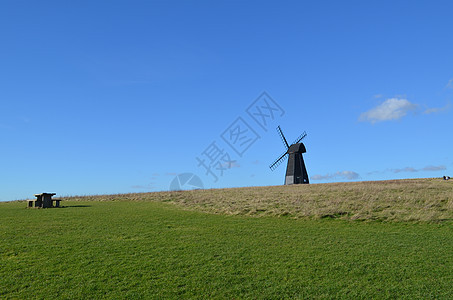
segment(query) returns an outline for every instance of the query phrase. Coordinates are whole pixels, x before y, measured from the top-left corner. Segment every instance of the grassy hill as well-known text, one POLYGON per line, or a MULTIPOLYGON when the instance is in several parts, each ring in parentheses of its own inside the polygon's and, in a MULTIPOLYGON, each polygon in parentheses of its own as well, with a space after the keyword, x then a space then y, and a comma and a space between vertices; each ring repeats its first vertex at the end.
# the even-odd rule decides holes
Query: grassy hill
POLYGON ((453 180, 446 181, 436 178, 431 179, 418 179, 360 182, 281 186, 259 187, 166 192, 74 197, 67 197, 66 200, 79 201, 147 201, 170 202, 182 208, 218 214, 260 216, 288 216, 298 218, 338 218, 352 220, 411 221, 424 221, 433 222, 453 219, 453 180))
POLYGON ((231 189, 65 198, 63 209, 25 209, 25 202, 0 203, 0 298, 11 299, 124 299, 238 298, 269 299, 294 298, 330 299, 334 298, 355 299, 359 298, 374 299, 402 298, 411 299, 453 299, 453 256, 452 181, 424 179, 395 181, 231 189), (371 220, 366 222, 350 220, 371 220))

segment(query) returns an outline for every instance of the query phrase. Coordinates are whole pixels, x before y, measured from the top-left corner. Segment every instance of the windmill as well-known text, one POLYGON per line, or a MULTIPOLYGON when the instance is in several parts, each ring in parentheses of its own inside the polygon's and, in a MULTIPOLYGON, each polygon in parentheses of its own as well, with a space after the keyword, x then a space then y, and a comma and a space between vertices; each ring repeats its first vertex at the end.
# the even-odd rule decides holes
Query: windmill
POLYGON ((273 172, 288 156, 288 161, 285 180, 285 185, 296 184, 308 184, 309 182, 308 176, 302 154, 306 152, 305 146, 300 141, 307 136, 305 130, 290 146, 288 143, 279 125, 276 130, 280 136, 285 147, 288 150, 284 153, 270 165, 270 168, 273 172))

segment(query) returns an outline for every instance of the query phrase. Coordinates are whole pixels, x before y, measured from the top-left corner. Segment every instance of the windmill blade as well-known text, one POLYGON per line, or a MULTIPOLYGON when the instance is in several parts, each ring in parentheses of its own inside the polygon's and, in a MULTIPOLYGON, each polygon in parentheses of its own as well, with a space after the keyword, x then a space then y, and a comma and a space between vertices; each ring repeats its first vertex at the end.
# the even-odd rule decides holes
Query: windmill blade
POLYGON ((298 143, 304 138, 308 135, 307 134, 305 131, 292 143, 294 144, 298 143))
POLYGON ((285 160, 283 159, 287 157, 287 152, 284 153, 269 166, 272 171, 276 169, 276 168, 285 160))
POLYGON ((283 142, 286 147, 286 149, 289 149, 289 145, 286 139, 283 134, 283 133, 281 129, 279 125, 277 128, 277 132, 278 132, 283 142))

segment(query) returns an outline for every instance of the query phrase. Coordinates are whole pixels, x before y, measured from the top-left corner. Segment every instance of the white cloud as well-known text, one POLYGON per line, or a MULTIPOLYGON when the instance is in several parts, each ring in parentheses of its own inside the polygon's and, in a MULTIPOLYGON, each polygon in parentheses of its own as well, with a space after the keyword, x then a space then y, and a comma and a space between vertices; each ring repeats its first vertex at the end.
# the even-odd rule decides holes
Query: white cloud
POLYGON ((319 175, 317 175, 311 176, 311 179, 314 180, 324 180, 339 179, 354 180, 360 178, 360 176, 358 173, 351 171, 339 171, 333 174, 319 175))
POLYGON ((234 161, 230 161, 222 163, 219 165, 218 166, 218 167, 227 169, 234 168, 239 168, 240 166, 240 165, 235 159, 234 161))
POLYGON ((416 169, 412 167, 407 167, 400 169, 391 169, 390 171, 394 173, 411 172, 430 171, 437 171, 446 170, 446 166, 442 165, 434 166, 430 165, 420 169, 416 169))
POLYGON ((449 109, 451 105, 450 103, 447 103, 447 105, 443 107, 437 108, 430 108, 426 109, 423 113, 425 114, 429 114, 441 112, 445 111, 449 109))
POLYGON ((446 170, 446 167, 444 165, 441 165, 437 166, 427 166, 422 169, 424 171, 435 171, 446 170))
POLYGON ((393 174, 394 173, 407 172, 416 172, 420 171, 416 169, 411 167, 406 167, 402 169, 392 169, 393 174))
POLYGON ((328 175, 321 175, 318 174, 311 176, 311 180, 318 180, 328 179, 332 178, 328 175))
POLYGON ((344 171, 340 172, 337 172, 336 175, 338 177, 350 180, 352 180, 360 178, 359 174, 355 172, 351 171, 344 171))
POLYGON ((451 79, 450 79, 446 86, 448 88, 449 88, 453 89, 453 78, 451 79))
POLYGON ((405 116, 408 112, 416 109, 418 106, 410 102, 407 99, 391 98, 385 101, 376 107, 368 111, 361 114, 358 120, 364 122, 364 121, 374 123, 378 122, 383 121, 397 120, 405 116))

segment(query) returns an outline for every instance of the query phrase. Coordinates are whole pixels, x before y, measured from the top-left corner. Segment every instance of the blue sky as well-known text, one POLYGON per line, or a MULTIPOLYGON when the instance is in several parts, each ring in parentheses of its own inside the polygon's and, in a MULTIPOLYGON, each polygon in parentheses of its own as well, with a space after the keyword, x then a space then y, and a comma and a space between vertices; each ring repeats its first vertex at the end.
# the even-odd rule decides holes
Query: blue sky
POLYGON ((276 185, 283 183, 286 164, 271 172, 268 166, 285 150, 275 129, 280 124, 288 140, 293 140, 305 130, 308 134, 304 141, 308 152, 304 156, 311 183, 427 177, 452 176, 453 163, 451 130, 453 89, 453 3, 449 1, 216 1, 5 1, 0 2, 0 106, 1 112, 0 201, 30 198, 37 192, 56 192, 59 196, 70 195, 139 192, 167 190, 177 174, 192 173, 199 177, 206 188, 276 185), (198 163, 204 159, 206 167, 198 163))

